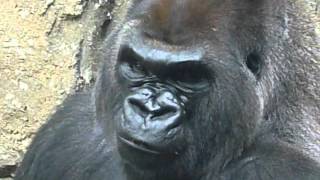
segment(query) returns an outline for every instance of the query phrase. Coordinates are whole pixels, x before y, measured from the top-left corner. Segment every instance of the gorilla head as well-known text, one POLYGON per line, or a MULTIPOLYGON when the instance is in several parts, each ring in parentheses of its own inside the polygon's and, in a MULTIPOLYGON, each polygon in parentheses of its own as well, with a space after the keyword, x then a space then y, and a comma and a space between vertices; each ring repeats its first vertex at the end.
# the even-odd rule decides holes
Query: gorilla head
POLYGON ((24 180, 60 179, 65 180, 86 180, 90 179, 123 180, 262 180, 276 179, 283 180, 320 179, 319 111, 320 81, 316 39, 307 18, 299 19, 302 3, 285 0, 128 0, 118 7, 116 16, 102 52, 103 63, 94 92, 94 101, 78 93, 65 102, 64 106, 39 133, 27 155, 18 176, 24 180))
POLYGON ((218 0, 150 0, 148 1, 133 1, 126 4, 126 15, 117 20, 118 27, 107 41, 107 46, 113 47, 105 58, 105 66, 101 72, 96 97, 98 121, 106 128, 105 132, 112 133, 115 126, 119 151, 128 169, 139 171, 175 174, 182 173, 199 173, 208 166, 208 162, 214 162, 215 167, 209 167, 218 171, 232 160, 238 158, 252 143, 260 126, 267 120, 272 107, 276 106, 274 99, 278 98, 275 89, 281 82, 277 78, 281 79, 281 74, 277 74, 278 69, 289 67, 286 63, 290 64, 289 54, 285 54, 282 44, 287 38, 287 22, 284 16, 286 1, 264 0, 255 1, 245 0, 241 1, 235 0, 222 1, 218 0))

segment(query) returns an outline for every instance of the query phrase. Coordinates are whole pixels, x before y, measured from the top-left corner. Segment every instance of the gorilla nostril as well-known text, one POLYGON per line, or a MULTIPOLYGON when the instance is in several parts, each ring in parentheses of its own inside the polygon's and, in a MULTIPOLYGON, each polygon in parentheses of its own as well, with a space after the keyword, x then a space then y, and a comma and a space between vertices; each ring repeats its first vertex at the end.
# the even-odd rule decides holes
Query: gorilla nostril
POLYGON ((161 108, 153 112, 151 113, 153 113, 153 117, 156 117, 169 116, 169 115, 172 116, 176 113, 177 113, 177 108, 172 107, 168 106, 164 106, 166 107, 161 107, 161 108))
POLYGON ((144 102, 143 102, 140 100, 132 98, 131 97, 128 101, 129 104, 134 111, 138 114, 142 116, 145 116, 149 114, 149 111, 145 105, 144 102))

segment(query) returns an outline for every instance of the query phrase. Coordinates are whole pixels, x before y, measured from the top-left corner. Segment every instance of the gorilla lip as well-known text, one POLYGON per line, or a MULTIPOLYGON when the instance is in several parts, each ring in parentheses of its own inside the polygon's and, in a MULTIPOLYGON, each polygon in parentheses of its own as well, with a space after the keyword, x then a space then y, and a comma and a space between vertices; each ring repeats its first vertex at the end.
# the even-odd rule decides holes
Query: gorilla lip
POLYGON ((126 138, 119 136, 118 137, 118 138, 120 141, 128 146, 132 147, 133 148, 150 154, 159 155, 161 154, 161 152, 154 150, 150 149, 150 147, 144 143, 142 142, 140 142, 136 140, 130 140, 126 138))

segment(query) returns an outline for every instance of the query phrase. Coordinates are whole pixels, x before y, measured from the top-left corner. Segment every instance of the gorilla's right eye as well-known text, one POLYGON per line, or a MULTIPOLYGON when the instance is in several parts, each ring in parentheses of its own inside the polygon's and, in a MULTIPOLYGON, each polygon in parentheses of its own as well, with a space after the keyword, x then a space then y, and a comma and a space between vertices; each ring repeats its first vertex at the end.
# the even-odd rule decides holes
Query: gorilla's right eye
POLYGON ((147 72, 143 67, 142 65, 136 62, 132 62, 128 63, 129 62, 124 62, 119 65, 119 71, 120 75, 121 75, 125 78, 129 80, 137 81, 141 80, 146 76, 147 72))

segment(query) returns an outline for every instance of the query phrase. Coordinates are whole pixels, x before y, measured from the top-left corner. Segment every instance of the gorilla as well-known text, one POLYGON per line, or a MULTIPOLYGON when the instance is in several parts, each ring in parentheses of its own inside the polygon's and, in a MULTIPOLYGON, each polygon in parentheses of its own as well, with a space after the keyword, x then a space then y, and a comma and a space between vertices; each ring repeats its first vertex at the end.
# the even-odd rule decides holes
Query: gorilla
POLYGON ((91 90, 76 93, 67 98, 57 111, 37 134, 16 174, 16 180, 320 180, 320 73, 318 41, 311 16, 304 13, 304 1, 282 0, 127 0, 117 7, 115 19, 109 29, 103 47, 97 50, 97 58, 102 60, 95 87, 91 90))

